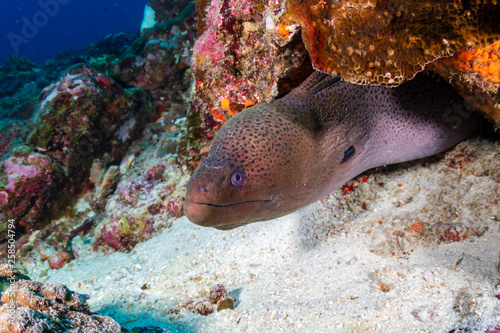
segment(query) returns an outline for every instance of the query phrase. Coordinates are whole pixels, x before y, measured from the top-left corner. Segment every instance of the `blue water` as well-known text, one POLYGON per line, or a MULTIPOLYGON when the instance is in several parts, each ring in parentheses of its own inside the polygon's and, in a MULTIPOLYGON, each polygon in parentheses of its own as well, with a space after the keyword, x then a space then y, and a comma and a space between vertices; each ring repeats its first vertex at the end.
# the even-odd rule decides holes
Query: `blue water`
POLYGON ((66 50, 80 50, 90 43, 96 42, 111 33, 126 32, 134 33, 139 31, 144 8, 148 0, 122 0, 118 1, 104 0, 31 0, 27 1, 11 0, 4 0, 0 6, 0 66, 4 63, 6 58, 13 53, 33 59, 36 63, 41 63, 49 59, 58 52, 66 50))

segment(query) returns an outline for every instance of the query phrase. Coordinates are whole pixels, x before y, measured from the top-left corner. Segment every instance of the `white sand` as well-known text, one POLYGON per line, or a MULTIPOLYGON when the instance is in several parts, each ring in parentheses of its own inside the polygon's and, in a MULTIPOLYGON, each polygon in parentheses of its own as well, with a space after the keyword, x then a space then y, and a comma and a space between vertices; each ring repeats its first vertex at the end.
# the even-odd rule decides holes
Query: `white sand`
MULTIPOLYGON (((350 195, 344 196, 338 191, 328 198, 284 218, 225 231, 197 227, 184 218, 177 219, 171 228, 138 246, 129 254, 117 253, 105 256, 91 251, 91 246, 78 237, 73 242, 82 257, 60 270, 47 270, 47 263, 29 269, 32 279, 65 284, 72 290, 91 295, 89 303, 94 311, 110 316, 126 327, 153 325, 168 328, 175 332, 446 332, 459 327, 480 328, 479 332, 500 321, 500 301, 495 297, 500 291, 497 286, 500 276, 496 269, 500 249, 499 216, 499 184, 491 178, 469 174, 465 171, 446 168, 444 160, 435 165, 409 167, 387 175, 371 174, 369 182, 361 185, 350 195), (237 308, 203 316, 184 310, 177 315, 166 315, 167 311, 186 300, 203 296, 217 283, 222 283, 237 299, 237 308), (440 242, 409 232, 408 225, 421 220, 429 224, 439 221, 454 223, 461 222, 468 228, 482 228, 486 230, 482 236, 473 236, 458 242, 440 242), (366 209, 358 208, 363 202, 368 204, 366 209)), ((484 158, 496 157, 500 149, 493 145, 488 153, 481 153, 484 158)))

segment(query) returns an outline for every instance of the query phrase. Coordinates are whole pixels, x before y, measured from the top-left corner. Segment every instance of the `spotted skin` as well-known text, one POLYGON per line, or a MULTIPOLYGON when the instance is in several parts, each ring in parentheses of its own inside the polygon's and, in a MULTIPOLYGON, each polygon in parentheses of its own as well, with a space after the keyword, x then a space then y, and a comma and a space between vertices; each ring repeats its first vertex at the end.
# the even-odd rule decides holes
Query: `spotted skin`
POLYGON ((321 198, 362 172, 373 167, 416 159, 438 153, 454 145, 472 134, 479 128, 481 119, 449 85, 426 74, 419 74, 414 79, 395 88, 355 85, 316 71, 300 86, 282 98, 269 103, 262 103, 241 112, 226 123, 214 138, 208 157, 202 160, 198 168, 189 181, 184 212, 189 220, 196 224, 223 229, 230 229, 250 223, 267 220, 288 214, 321 198), (235 173, 241 174, 240 183, 233 184, 235 173))

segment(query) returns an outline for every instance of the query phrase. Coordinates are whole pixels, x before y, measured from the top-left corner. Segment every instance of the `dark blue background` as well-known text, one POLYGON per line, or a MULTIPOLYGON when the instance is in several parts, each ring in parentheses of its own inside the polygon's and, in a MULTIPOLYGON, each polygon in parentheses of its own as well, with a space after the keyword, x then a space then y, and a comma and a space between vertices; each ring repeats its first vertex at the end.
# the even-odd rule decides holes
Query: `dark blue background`
MULTIPOLYGON (((41 63, 51 58, 55 53, 65 50, 80 50, 90 43, 96 42, 111 33, 117 33, 122 31, 134 33, 139 31, 145 6, 148 0, 124 0, 120 1, 102 0, 40 0, 45 3, 60 1, 59 8, 58 13, 52 17, 48 16, 48 23, 39 28, 36 36, 28 39, 28 44, 19 44, 19 50, 18 55, 31 58, 36 62, 41 63)), ((4 0, 0 6, 0 66, 10 54, 15 53, 11 43, 8 38, 8 33, 13 33, 22 37, 23 16, 33 24, 33 16, 38 12, 43 11, 39 4, 39 0, 4 0)))

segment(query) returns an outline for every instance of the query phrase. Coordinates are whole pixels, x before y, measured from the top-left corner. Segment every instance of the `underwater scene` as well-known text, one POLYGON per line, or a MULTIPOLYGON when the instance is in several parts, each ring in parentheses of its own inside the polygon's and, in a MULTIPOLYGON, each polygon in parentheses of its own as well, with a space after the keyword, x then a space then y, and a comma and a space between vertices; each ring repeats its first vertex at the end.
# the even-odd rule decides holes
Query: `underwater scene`
POLYGON ((500 3, 496 0, 397 1, 393 0, 152 0, 128 1, 36 0, 6 2, 0 8, 0 333, 73 332, 201 333, 266 332, 385 332, 500 333, 500 3))

